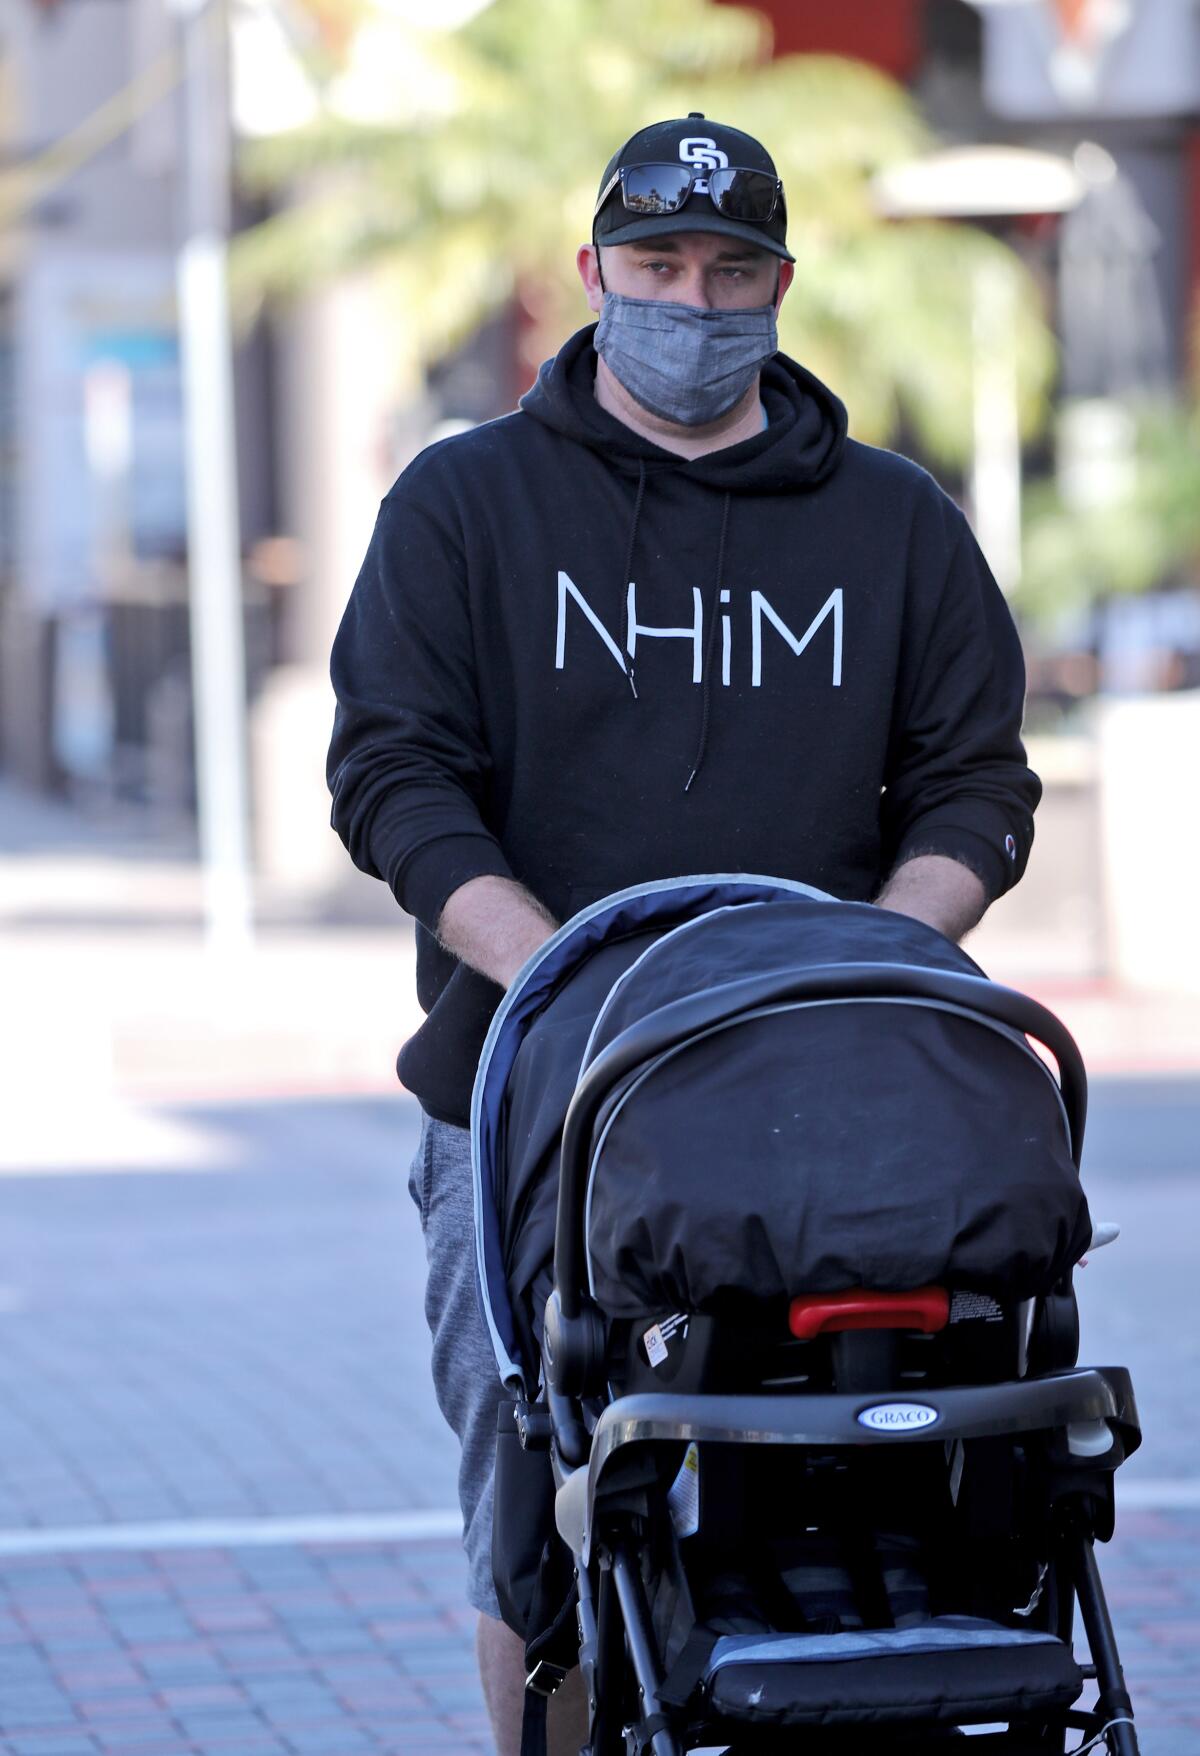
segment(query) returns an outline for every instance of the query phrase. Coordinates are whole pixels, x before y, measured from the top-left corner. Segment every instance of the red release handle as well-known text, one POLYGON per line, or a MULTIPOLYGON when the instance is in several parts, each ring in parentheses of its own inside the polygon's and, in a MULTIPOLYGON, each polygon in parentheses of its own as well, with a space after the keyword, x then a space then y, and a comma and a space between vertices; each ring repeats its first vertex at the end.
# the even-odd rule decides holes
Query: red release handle
POLYGON ((949 1295, 945 1287, 926 1286, 898 1293, 857 1290, 826 1294, 800 1295, 791 1300, 789 1308, 789 1330, 798 1339, 812 1339, 819 1334, 845 1330, 888 1329, 911 1329, 931 1334, 945 1327, 949 1314, 949 1295))

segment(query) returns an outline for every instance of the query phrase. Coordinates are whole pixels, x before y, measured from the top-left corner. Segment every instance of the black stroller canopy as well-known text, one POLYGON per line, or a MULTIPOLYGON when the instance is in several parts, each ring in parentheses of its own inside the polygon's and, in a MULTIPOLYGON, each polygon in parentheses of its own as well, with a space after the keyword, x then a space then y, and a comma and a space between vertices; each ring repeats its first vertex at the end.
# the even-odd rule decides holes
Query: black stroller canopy
POLYGON ((552 1258, 561 1128, 579 1079, 612 1045, 633 1043, 638 1027, 689 997, 710 996, 718 1018, 721 994, 751 990, 753 977, 830 975, 832 992, 741 1009, 632 1064, 607 1097, 590 1135, 585 1227, 587 1288, 609 1317, 718 1308, 728 1299, 784 1300, 797 1293, 864 1287, 901 1290, 933 1282, 1010 1299, 1047 1291, 1083 1251, 1091 1231, 1058 1085, 1022 1033, 990 1017, 981 996, 990 986, 968 955, 933 930, 897 914, 765 879, 717 877, 646 887, 608 899, 567 924, 513 985, 486 1044, 477 1085, 477 1232, 485 1309, 505 1379, 523 1378, 510 1298, 539 1304, 552 1258), (966 1004, 905 994, 902 975, 917 969, 968 978, 966 1004), (847 965, 894 969, 893 991, 854 995, 845 979, 847 965))

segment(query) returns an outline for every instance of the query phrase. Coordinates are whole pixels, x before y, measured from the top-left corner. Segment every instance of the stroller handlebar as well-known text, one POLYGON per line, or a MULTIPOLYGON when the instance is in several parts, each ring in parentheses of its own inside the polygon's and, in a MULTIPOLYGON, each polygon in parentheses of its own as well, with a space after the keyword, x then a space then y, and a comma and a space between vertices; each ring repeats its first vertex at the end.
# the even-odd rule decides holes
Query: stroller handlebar
POLYGON ((916 966, 864 962, 780 970, 736 980, 668 1004, 628 1027, 597 1056, 575 1090, 564 1124, 555 1238, 555 1279, 563 1316, 570 1322, 580 1314, 585 1283, 584 1197, 593 1131, 604 1102, 628 1074, 695 1036, 772 1005, 845 999, 919 999, 963 1009, 1032 1037, 1050 1051, 1058 1067, 1058 1083, 1068 1122, 1072 1159, 1080 1167, 1087 1103, 1086 1075, 1079 1049, 1065 1026, 1047 1009, 1029 997, 983 977, 916 966))

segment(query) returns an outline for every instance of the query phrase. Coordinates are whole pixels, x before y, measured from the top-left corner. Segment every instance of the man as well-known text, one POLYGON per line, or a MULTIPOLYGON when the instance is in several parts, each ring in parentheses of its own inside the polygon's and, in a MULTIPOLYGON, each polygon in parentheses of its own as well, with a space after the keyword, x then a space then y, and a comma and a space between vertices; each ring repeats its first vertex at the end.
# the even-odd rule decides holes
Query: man
POLYGON ((910 914, 958 939, 1024 871, 1040 789, 1019 742, 1024 670, 1012 622, 963 517, 927 474, 904 458, 848 440, 842 404, 776 346, 775 315, 792 279, 783 193, 768 153, 750 136, 695 114, 641 130, 614 157, 602 176, 591 244, 578 251, 579 273, 598 324, 572 336, 513 414, 423 452, 389 492, 332 652, 338 704, 329 764, 334 823, 359 867, 385 880, 418 923, 417 989, 428 1020, 400 1054, 399 1072, 426 1114, 412 1185, 426 1233, 435 1387, 463 1447, 460 1488, 484 1686, 502 1756, 519 1748, 521 1643, 501 1624, 490 1572, 491 1464, 499 1383, 475 1300, 468 1118, 475 1062, 491 1015, 515 973, 561 920, 587 902, 632 882, 717 869, 782 875, 910 914))

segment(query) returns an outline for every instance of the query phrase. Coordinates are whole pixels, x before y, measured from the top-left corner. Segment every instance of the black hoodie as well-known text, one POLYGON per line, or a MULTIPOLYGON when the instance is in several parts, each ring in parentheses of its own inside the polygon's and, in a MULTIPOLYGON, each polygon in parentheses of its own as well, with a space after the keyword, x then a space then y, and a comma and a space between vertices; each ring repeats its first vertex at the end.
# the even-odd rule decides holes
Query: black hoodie
POLYGON ((518 878, 561 920, 588 901, 635 882, 701 871, 754 872, 801 879, 845 899, 869 899, 895 864, 920 852, 947 854, 976 871, 994 898, 1022 874, 1040 789, 1019 741, 1024 672, 1015 627, 963 516, 927 473, 903 457, 847 439, 844 407, 817 379, 782 354, 761 375, 768 426, 749 440, 691 461, 657 447, 602 410, 594 396, 593 327, 572 336, 513 414, 428 448, 388 492, 332 651, 332 677, 338 702, 328 766, 333 823, 359 868, 386 881, 418 923, 417 994, 430 1017, 400 1054, 399 1075, 434 1116, 465 1124, 478 1052, 501 989, 453 959, 432 937, 445 901, 466 880, 488 873, 518 878))

